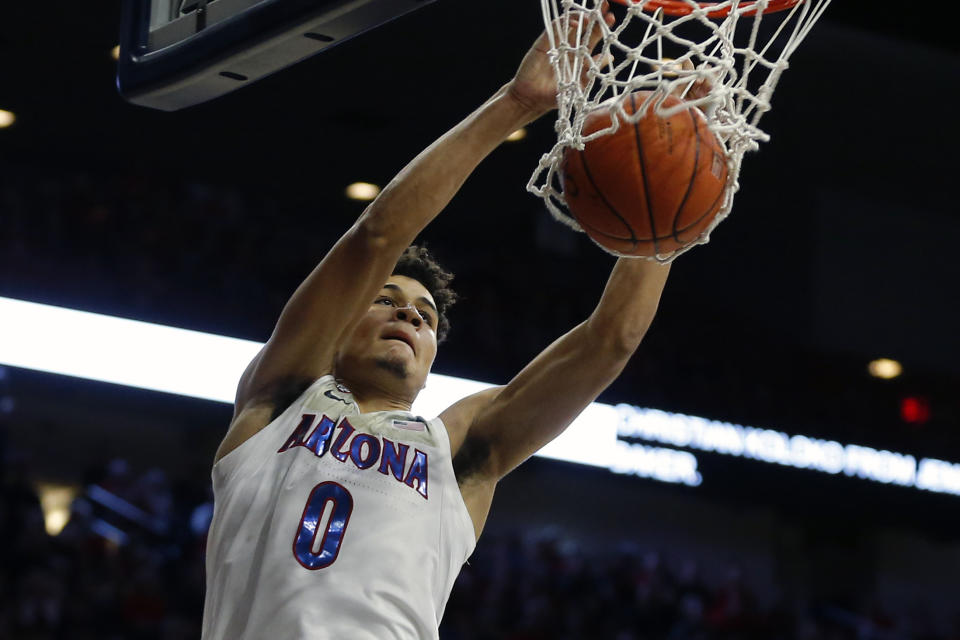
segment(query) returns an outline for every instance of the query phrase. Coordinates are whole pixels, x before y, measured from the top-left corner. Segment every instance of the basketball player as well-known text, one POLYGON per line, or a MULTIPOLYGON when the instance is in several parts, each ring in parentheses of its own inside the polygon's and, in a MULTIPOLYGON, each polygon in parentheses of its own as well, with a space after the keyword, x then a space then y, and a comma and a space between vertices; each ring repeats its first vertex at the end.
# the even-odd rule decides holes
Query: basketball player
POLYGON ((543 351, 508 384, 459 400, 432 420, 413 415, 409 408, 425 382, 448 322, 444 313, 452 300, 447 275, 423 251, 407 247, 448 202, 479 162, 512 132, 556 107, 556 83, 547 56, 548 40, 542 35, 524 58, 512 80, 404 168, 320 262, 287 303, 270 338, 240 379, 232 424, 216 455, 213 473, 215 511, 209 535, 203 636, 205 640, 323 639, 370 640, 437 638, 440 620, 454 581, 483 529, 498 480, 564 430, 619 374, 651 324, 669 268, 643 260, 618 260, 594 313, 543 351))

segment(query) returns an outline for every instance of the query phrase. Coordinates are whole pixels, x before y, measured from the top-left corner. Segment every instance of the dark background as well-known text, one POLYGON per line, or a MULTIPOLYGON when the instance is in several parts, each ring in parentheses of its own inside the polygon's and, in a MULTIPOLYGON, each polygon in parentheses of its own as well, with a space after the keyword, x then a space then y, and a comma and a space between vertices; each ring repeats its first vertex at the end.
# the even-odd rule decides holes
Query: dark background
MULTIPOLYGON (((234 94, 181 112, 161 113, 126 104, 116 93, 110 48, 117 42, 120 3, 14 3, 0 16, 0 107, 17 113, 17 124, 0 132, 0 295, 264 341, 286 297, 363 208, 342 194, 355 179, 384 184, 413 156, 507 81, 542 24, 538 3, 440 1, 234 94)), ((960 235, 960 213, 953 198, 959 130, 953 98, 960 72, 957 37, 938 16, 837 0, 791 60, 762 124, 772 140, 745 159, 734 211, 709 242, 676 260, 657 320, 635 359, 602 398, 959 462, 960 262, 953 244, 960 235), (876 356, 903 362, 904 376, 888 382, 868 377, 865 365, 876 356), (925 424, 906 424, 899 405, 907 395, 925 399, 932 412, 925 424)), ((591 518, 604 522, 616 495, 637 505, 627 525, 611 521, 601 534, 662 545, 682 532, 689 555, 758 558, 755 567, 782 566, 770 584, 829 584, 896 602, 894 581, 921 602, 938 603, 958 568, 957 499, 698 454, 709 481, 689 491, 536 460, 517 473, 495 504, 491 531, 562 521, 546 496, 590 484, 611 499, 582 501, 591 518), (768 524, 749 535, 735 523, 752 516, 768 524), (817 570, 783 569, 785 558, 817 570)), ((553 144, 552 122, 546 117, 520 143, 504 144, 480 167, 445 213, 422 235, 456 276, 463 300, 452 314, 453 333, 436 360, 435 372, 504 382, 550 341, 590 313, 613 259, 557 224, 524 187, 540 155, 553 144)), ((82 484, 102 478, 107 461, 123 457, 134 469, 162 468, 187 502, 202 502, 213 452, 230 418, 230 407, 8 368, 2 380, 5 456, 19 461, 30 479, 82 484)), ((587 535, 569 522, 565 536, 587 535)))

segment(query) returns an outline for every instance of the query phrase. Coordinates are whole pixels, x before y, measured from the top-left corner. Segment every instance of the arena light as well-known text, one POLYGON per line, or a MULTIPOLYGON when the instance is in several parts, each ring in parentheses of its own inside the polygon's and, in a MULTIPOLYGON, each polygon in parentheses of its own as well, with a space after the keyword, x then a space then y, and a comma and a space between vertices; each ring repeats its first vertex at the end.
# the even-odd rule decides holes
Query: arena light
POLYGON ((111 57, 114 61, 118 61, 119 60, 120 52, 120 47, 119 45, 115 45, 111 50, 111 57))
POLYGON ((515 142, 520 141, 526 138, 527 134, 527 130, 524 128, 520 128, 511 133, 506 139, 507 141, 511 142, 515 142))
POLYGON ((871 376, 882 379, 892 379, 898 377, 902 372, 902 365, 898 361, 886 358, 880 358, 872 361, 868 364, 868 371, 871 376))
POLYGON ((79 487, 72 485, 64 485, 52 483, 38 483, 36 488, 44 518, 45 528, 48 534, 53 536, 58 535, 69 521, 71 504, 79 492, 79 487))
MULTIPOLYGON (((696 486, 705 481, 698 470, 697 451, 939 493, 960 495, 960 464, 952 462, 833 441, 622 404, 592 403, 563 434, 536 454, 542 457, 594 466, 665 482, 696 486)), ((80 377, 231 404, 240 374, 263 344, 255 342, 0 297, 0 364, 80 377)), ((458 399, 493 385, 482 382, 432 373, 412 410, 421 415, 434 416, 458 399)))
POLYGON ((6 110, 0 109, 0 129, 8 127, 13 125, 16 119, 16 117, 14 113, 6 110))
POLYGON ((346 187, 346 194, 348 198, 363 201, 369 201, 374 199, 380 193, 380 187, 374 184, 365 182, 354 182, 346 187))

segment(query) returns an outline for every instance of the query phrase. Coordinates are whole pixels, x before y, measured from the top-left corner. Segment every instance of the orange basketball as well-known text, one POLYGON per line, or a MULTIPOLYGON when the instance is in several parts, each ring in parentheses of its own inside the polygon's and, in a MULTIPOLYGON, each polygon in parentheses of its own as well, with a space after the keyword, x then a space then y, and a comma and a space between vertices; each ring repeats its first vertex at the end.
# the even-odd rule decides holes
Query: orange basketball
MULTIPOLYGON (((656 116, 653 101, 642 118, 633 124, 622 122, 617 132, 588 141, 583 150, 567 149, 561 168, 561 182, 568 209, 587 234, 601 246, 621 255, 649 257, 668 254, 693 242, 710 224, 723 203, 728 169, 723 147, 707 126, 706 118, 698 108, 693 107, 666 118, 656 116)), ((588 116, 583 129, 584 136, 611 126, 611 115, 605 110, 588 116)), ((641 106, 650 92, 634 92, 624 103, 624 111, 632 115, 641 106)), ((665 108, 682 103, 678 97, 668 96, 664 101, 665 108)))

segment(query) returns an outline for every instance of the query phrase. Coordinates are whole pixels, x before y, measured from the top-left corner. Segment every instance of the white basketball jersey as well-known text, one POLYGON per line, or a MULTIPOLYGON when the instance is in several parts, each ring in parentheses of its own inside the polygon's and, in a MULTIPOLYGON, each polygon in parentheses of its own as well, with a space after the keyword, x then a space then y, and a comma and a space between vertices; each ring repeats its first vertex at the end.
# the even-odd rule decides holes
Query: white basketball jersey
POLYGON ((407 412, 360 413, 349 392, 327 375, 313 383, 282 415, 215 464, 212 474, 215 503, 207 550, 207 587, 203 621, 203 640, 370 640, 438 638, 438 628, 453 582, 475 545, 474 530, 454 475, 448 436, 440 419, 424 421, 407 412))

